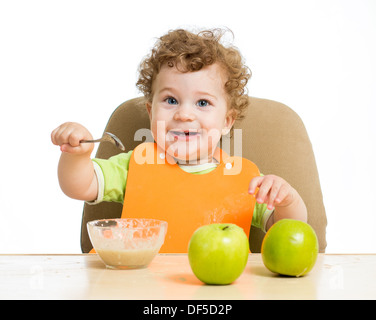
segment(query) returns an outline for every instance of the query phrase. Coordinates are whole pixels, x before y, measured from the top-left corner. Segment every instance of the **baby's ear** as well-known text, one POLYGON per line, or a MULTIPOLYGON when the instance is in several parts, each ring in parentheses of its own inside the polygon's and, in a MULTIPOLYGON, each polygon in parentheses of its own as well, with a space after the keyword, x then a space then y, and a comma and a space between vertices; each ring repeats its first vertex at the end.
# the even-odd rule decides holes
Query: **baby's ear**
POLYGON ((231 129, 234 124, 236 117, 236 111, 233 109, 228 111, 226 116, 224 126, 222 130, 222 135, 225 135, 229 133, 231 129))
POLYGON ((150 120, 151 120, 152 114, 151 109, 152 111, 152 102, 148 100, 146 103, 146 108, 149 115, 150 120))

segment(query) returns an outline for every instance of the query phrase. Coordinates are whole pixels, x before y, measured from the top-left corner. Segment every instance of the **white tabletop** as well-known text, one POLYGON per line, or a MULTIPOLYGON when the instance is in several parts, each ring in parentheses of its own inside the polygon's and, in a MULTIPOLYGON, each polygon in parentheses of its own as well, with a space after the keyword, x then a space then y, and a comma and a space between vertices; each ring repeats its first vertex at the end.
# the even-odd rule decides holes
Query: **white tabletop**
POLYGON ((159 254, 147 268, 136 270, 113 270, 107 269, 96 254, 78 254, 76 255, 0 255, 0 299, 135 299, 139 300, 150 299, 259 299, 376 299, 376 255, 340 255, 320 254, 313 270, 306 276, 299 278, 277 276, 267 270, 263 264, 260 254, 251 254, 244 272, 233 284, 225 286, 212 286, 201 283, 193 274, 190 268, 186 254, 159 254))

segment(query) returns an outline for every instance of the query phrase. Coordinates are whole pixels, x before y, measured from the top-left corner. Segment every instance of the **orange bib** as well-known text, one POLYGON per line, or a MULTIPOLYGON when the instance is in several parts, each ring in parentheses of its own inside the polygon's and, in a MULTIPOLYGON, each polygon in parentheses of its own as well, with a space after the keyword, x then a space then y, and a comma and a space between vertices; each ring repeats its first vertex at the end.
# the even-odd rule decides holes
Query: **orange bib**
POLYGON ((252 178, 260 175, 257 166, 250 161, 240 157, 229 157, 218 147, 214 156, 219 163, 218 167, 209 173, 200 175, 188 173, 182 170, 170 156, 163 151, 154 143, 141 143, 132 153, 130 160, 122 214, 122 218, 150 218, 168 221, 168 228, 164 244, 159 252, 170 253, 186 253, 188 249, 188 243, 194 231, 202 225, 214 223, 233 223, 243 228, 248 237, 249 235, 255 202, 254 196, 248 194, 248 187, 252 178))

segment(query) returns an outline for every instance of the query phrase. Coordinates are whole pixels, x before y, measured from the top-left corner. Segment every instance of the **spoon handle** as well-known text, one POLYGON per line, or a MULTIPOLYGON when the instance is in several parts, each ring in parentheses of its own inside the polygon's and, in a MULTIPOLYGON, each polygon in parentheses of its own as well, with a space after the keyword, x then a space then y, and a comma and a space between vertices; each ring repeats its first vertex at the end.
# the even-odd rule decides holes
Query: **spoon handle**
POLYGON ((80 143, 90 143, 101 142, 102 141, 102 137, 101 139, 91 140, 81 140, 80 143))

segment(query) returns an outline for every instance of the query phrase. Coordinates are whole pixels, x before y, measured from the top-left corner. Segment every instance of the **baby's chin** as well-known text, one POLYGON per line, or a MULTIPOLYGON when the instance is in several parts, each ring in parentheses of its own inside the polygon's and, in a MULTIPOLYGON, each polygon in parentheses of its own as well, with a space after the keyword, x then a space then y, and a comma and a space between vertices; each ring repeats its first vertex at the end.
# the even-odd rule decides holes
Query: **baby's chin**
POLYGON ((166 152, 169 156, 173 157, 177 163, 181 164, 182 165, 196 165, 208 162, 208 156, 207 152, 190 152, 192 153, 173 152, 172 153, 171 150, 166 152))
POLYGON ((179 145, 175 143, 169 145, 161 144, 157 143, 160 150, 170 157, 174 158, 179 164, 194 165, 198 164, 208 158, 208 151, 204 151, 199 149, 195 144, 195 146, 179 145))

